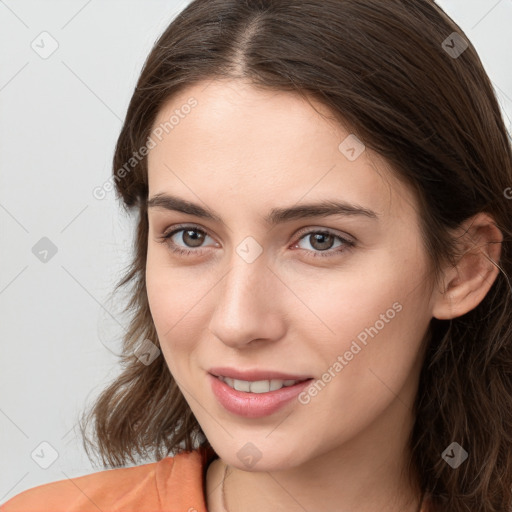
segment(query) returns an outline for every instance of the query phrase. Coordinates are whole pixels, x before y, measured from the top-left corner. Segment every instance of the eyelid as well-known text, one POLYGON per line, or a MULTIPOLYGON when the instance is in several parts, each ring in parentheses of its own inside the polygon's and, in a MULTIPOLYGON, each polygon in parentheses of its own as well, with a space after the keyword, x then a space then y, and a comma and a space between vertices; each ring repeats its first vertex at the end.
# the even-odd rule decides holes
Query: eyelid
POLYGON ((300 239, 304 234, 317 233, 326 233, 331 234, 340 238, 348 242, 356 243, 356 238, 349 234, 344 232, 341 232, 335 229, 317 226, 310 226, 300 229, 294 236, 300 239))
POLYGON ((173 225, 170 227, 164 230, 162 236, 166 236, 170 235, 173 231, 178 231, 176 230, 190 228, 197 229, 202 231, 206 231, 206 230, 198 225, 191 223, 187 223, 185 224, 179 224, 173 225))

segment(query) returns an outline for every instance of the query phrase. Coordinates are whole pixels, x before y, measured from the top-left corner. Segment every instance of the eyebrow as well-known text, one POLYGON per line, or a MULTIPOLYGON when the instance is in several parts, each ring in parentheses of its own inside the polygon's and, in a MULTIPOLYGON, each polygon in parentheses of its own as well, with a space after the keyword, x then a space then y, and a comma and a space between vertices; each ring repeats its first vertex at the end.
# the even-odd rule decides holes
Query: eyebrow
MULTIPOLYGON (((285 222, 304 218, 317 217, 324 217, 337 215, 350 216, 363 216, 377 220, 378 215, 373 211, 367 208, 354 204, 342 201, 329 200, 325 200, 317 203, 303 204, 290 207, 272 209, 265 219, 265 222, 270 225, 275 225, 285 222)), ((147 203, 148 208, 161 208, 172 211, 176 211, 206 219, 222 223, 222 219, 211 210, 175 196, 164 194, 156 194, 147 203)))

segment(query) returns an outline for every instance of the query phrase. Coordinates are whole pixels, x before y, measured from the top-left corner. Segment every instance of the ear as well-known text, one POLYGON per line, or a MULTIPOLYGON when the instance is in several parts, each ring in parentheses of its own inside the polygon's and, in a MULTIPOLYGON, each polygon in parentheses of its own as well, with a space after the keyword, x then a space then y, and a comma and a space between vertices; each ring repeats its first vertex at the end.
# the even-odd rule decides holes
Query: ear
POLYGON ((496 225, 492 217, 485 213, 479 213, 464 222, 454 235, 458 240, 459 251, 460 256, 455 266, 451 265, 445 267, 442 277, 443 290, 437 290, 434 295, 432 314, 436 319, 449 319, 461 316, 475 308, 485 297, 497 277, 499 270, 499 261, 501 254, 501 243, 503 239, 503 235, 496 225))

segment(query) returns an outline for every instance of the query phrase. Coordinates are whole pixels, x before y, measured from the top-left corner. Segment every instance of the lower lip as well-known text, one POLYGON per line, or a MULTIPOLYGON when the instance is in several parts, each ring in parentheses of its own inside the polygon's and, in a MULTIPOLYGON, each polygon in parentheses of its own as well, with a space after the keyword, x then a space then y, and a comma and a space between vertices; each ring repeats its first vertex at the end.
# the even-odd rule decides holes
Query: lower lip
POLYGON ((222 406, 230 412, 246 418, 257 418, 267 416, 272 414, 291 401, 306 387, 311 383, 312 379, 298 383, 294 385, 281 388, 281 389, 264 393, 251 393, 238 391, 232 388, 215 376, 208 374, 213 392, 222 406))

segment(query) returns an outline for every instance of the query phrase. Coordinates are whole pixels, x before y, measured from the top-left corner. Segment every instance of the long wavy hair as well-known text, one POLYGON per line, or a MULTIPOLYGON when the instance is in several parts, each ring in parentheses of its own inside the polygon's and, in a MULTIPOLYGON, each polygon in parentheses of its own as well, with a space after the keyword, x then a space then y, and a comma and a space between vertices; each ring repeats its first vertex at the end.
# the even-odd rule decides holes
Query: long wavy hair
POLYGON ((467 314, 451 320, 432 320, 425 337, 428 341, 414 408, 416 420, 409 439, 410 466, 419 476, 419 483, 438 512, 501 512, 512 509, 512 296, 509 278, 512 272, 512 147, 494 90, 475 49, 457 24, 433 0, 194 0, 177 16, 159 38, 146 60, 130 102, 113 158, 112 184, 127 213, 135 215, 136 227, 133 258, 114 290, 131 288, 125 309, 131 321, 123 339, 122 370, 79 420, 84 446, 91 461, 91 449, 106 467, 119 467, 144 458, 154 460, 201 447, 212 449, 162 357, 144 365, 134 353, 146 339, 159 344, 148 303, 145 278, 148 231, 147 204, 148 186, 146 150, 154 139, 154 123, 159 110, 173 95, 193 84, 217 78, 250 80, 255 86, 296 93, 322 102, 368 147, 383 156, 416 195, 420 209, 422 238, 436 279, 444 262, 455 263, 456 241, 451 234, 463 221, 480 212, 490 213, 503 235, 499 274, 483 301, 467 314), (455 440, 469 452, 469 458, 455 470, 440 455, 455 440), (92 433, 90 439, 86 429, 92 421, 92 433))

